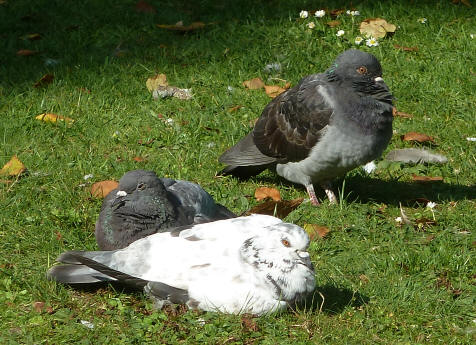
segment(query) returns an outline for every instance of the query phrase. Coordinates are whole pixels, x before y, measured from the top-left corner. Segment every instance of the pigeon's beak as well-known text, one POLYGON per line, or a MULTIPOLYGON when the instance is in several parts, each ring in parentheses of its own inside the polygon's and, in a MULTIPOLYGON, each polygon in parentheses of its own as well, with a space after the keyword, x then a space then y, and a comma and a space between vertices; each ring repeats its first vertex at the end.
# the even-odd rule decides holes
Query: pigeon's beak
POLYGON ((374 80, 376 82, 383 82, 384 81, 382 77, 378 76, 380 77, 375 77, 374 80))
POLYGON ((310 257, 308 252, 306 251, 296 250, 297 254, 300 259, 300 263, 307 267, 311 270, 313 270, 312 261, 311 263, 310 257))
POLYGON ((111 205, 112 208, 117 208, 123 201, 125 196, 127 196, 127 192, 120 190, 118 192, 117 190, 116 196, 111 205))

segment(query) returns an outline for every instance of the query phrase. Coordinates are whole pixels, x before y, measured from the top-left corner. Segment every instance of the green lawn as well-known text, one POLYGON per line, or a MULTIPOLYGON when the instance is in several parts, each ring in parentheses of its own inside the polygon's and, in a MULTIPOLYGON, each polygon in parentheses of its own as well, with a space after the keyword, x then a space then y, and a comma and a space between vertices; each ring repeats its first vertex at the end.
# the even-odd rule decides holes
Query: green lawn
POLYGON ((0 177, 14 182, 0 184, 0 344, 117 344, 172 343, 251 344, 470 344, 476 340, 475 284, 476 174, 476 143, 465 138, 476 137, 476 36, 476 9, 446 1, 353 1, 361 16, 340 15, 336 29, 325 25, 332 17, 299 19, 299 11, 348 7, 348 2, 301 1, 163 1, 149 0, 157 13, 137 13, 134 0, 98 1, 0 0, 0 167, 16 154, 30 172, 20 179, 0 177), (359 47, 378 56, 384 69, 384 78, 394 94, 398 110, 414 115, 411 119, 395 117, 394 136, 385 153, 394 148, 425 147, 448 156, 448 164, 437 166, 378 163, 378 169, 369 175, 359 168, 335 184, 343 198, 337 206, 326 202, 316 208, 305 202, 285 219, 300 225, 310 223, 328 226, 330 233, 323 239, 311 243, 310 254, 316 269, 317 290, 314 309, 255 318, 178 310, 153 311, 151 303, 141 294, 105 288, 98 291, 78 291, 46 281, 45 273, 59 253, 73 249, 96 250, 93 228, 102 202, 90 196, 89 184, 106 179, 118 179, 129 169, 151 169, 159 175, 198 181, 219 202, 240 214, 258 203, 252 197, 257 186, 277 187, 285 200, 306 196, 306 191, 268 172, 247 181, 213 177, 221 167, 216 158, 250 130, 250 125, 270 99, 263 90, 246 90, 241 82, 259 76, 268 84, 278 84, 280 79, 296 84, 302 76, 325 70, 338 53, 354 45, 361 19, 381 17, 398 26, 394 36, 379 40, 378 47, 359 47), (144 82, 156 73, 165 73, 171 85, 192 89, 192 100, 172 98, 153 100, 144 82), (182 19, 185 25, 197 20, 209 24, 204 29, 181 34, 158 28, 155 24, 173 24, 182 19), (41 123, 34 117, 46 111, 75 119, 73 125, 41 123), (434 144, 418 144, 401 141, 400 136, 412 130, 433 136, 434 144), (411 174, 443 177, 443 182, 413 183, 411 174), (399 225, 394 219, 400 215, 399 202, 414 225, 399 225), (54 75, 53 83, 36 89, 33 85, 46 73, 54 75), (432 210, 414 201, 420 197, 438 203, 432 210), (281 70, 268 73, 263 70, 269 63, 281 63, 281 70), (16 56, 21 48, 40 52, 32 56, 16 56), (418 51, 397 50, 394 46, 417 47, 418 51), (423 218, 437 221, 433 224, 415 224, 423 218), (40 33, 40 40, 29 40, 26 35, 40 33), (312 21, 317 25, 312 31, 305 26, 312 21), (94 329, 87 328, 81 321, 93 323, 94 329), (335 36, 338 29, 346 31, 342 37, 335 36), (83 177, 89 174, 95 175, 86 182, 83 177))

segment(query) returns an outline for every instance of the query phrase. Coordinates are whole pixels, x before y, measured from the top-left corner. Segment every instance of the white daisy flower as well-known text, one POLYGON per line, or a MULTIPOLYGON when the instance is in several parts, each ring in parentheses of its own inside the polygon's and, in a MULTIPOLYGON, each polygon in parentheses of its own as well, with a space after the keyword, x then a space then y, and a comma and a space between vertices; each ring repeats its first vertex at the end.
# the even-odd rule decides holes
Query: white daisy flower
POLYGON ((360 14, 360 12, 358 11, 352 11, 348 10, 345 12, 349 15, 354 16, 359 16, 360 14))
POLYGON ((378 46, 379 44, 377 39, 373 37, 371 37, 366 40, 366 45, 370 47, 374 46, 378 46))
POLYGON ((427 22, 427 18, 418 18, 417 21, 418 22, 422 24, 425 24, 427 22))
POLYGON ((377 167, 374 161, 372 161, 368 163, 363 166, 364 171, 368 174, 372 173, 376 168, 377 167))
POLYGON ((315 23, 313 22, 311 22, 307 24, 307 26, 310 30, 311 29, 315 28, 315 23))
POLYGON ((433 209, 437 204, 435 202, 429 201, 426 206, 428 208, 433 209))
POLYGON ((304 18, 303 19, 308 17, 308 11, 302 10, 299 14, 300 18, 304 18))
POLYGON ((339 37, 344 35, 345 31, 343 30, 338 30, 336 34, 336 36, 338 36, 339 37))
POLYGON ((360 45, 363 41, 363 38, 359 36, 358 35, 355 39, 355 43, 356 45, 360 45))
POLYGON ((314 16, 320 18, 325 16, 325 10, 319 10, 315 12, 314 16))
POLYGON ((400 217, 396 217, 395 220, 397 223, 402 223, 403 222, 402 217, 398 216, 400 217))
POLYGON ((83 177, 84 180, 88 180, 94 177, 94 175, 92 174, 88 174, 83 177))

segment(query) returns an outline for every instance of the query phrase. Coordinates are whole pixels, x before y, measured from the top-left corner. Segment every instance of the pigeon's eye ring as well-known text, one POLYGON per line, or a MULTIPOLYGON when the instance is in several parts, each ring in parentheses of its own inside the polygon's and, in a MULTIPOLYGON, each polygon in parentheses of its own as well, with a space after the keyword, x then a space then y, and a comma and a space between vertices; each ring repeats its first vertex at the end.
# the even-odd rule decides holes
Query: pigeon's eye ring
POLYGON ((280 241, 282 242, 282 244, 286 247, 290 247, 290 244, 288 240, 284 239, 280 241))
POLYGON ((366 74, 367 72, 367 68, 364 66, 362 66, 358 68, 357 71, 359 74, 366 74))
POLYGON ((144 190, 146 186, 144 183, 139 183, 137 187, 138 190, 144 190))

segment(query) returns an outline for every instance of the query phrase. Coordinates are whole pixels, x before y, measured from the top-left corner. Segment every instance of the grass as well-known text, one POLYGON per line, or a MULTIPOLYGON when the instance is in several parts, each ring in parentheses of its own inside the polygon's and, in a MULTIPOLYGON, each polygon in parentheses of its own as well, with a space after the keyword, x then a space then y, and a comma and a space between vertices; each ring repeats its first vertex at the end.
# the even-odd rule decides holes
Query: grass
POLYGON ((148 1, 158 9, 157 14, 135 12, 135 1, 19 1, 0 3, 0 102, 1 166, 16 154, 30 173, 13 183, 0 183, 0 343, 5 344, 209 343, 232 344, 471 344, 476 336, 475 288, 475 143, 465 140, 476 135, 474 57, 476 53, 475 9, 448 1, 389 2, 354 1, 361 17, 339 17, 346 34, 338 39, 334 29, 323 25, 329 18, 301 20, 297 16, 302 9, 337 8, 348 5, 344 2, 254 1, 148 1), (310 310, 253 318, 169 309, 155 312, 145 296, 108 287, 97 291, 78 291, 46 281, 45 273, 59 253, 71 249, 96 249, 93 228, 102 201, 91 197, 82 176, 93 174, 92 182, 120 178, 128 169, 153 169, 157 174, 196 181, 226 206, 239 214, 257 203, 251 197, 258 186, 276 186, 286 199, 306 196, 304 188, 287 183, 270 172, 244 182, 231 178, 213 179, 220 167, 217 156, 250 130, 250 123, 270 100, 263 91, 244 90, 241 82, 259 76, 268 84, 283 78, 295 85, 302 76, 325 70, 337 54, 352 46, 361 19, 380 16, 399 26, 393 38, 381 40, 379 47, 360 47, 377 55, 384 67, 384 77, 395 96, 397 109, 414 115, 412 119, 394 118, 395 134, 387 150, 418 145, 400 141, 400 135, 410 131, 423 132, 436 138, 430 149, 447 155, 449 162, 441 166, 407 166, 382 162, 370 176, 358 168, 336 183, 344 198, 337 207, 325 203, 318 209, 304 203, 285 219, 300 225, 307 223, 326 225, 331 230, 327 238, 311 243, 310 252, 316 268, 317 287, 316 306, 310 310), (192 88, 194 96, 189 102, 177 99, 153 100, 145 86, 146 78, 164 72, 172 85, 192 88), (400 202, 409 219, 434 219, 431 210, 413 201, 421 197, 438 203, 433 212, 437 224, 414 226, 396 224, 400 202), (201 31, 179 34, 159 29, 154 24, 172 24, 178 21, 213 23, 201 31), (72 126, 47 124, 33 119, 46 111, 76 119, 72 126), (412 182, 412 174, 444 177, 444 182, 421 184, 412 182), (43 88, 32 87, 46 72, 55 75, 53 83, 43 88), (283 70, 269 74, 263 71, 266 63, 280 62, 283 70), (18 49, 38 50, 39 54, 29 57, 15 56, 18 49), (417 52, 403 52, 392 45, 419 47, 417 52), (38 32, 43 38, 32 42, 23 36, 38 32), (318 24, 311 32, 304 25, 311 20, 318 24), (95 324, 93 330, 83 325, 81 319, 95 324), (429 19, 425 25, 416 22, 421 16, 429 19), (243 107, 233 113, 227 110, 238 104, 243 107))

